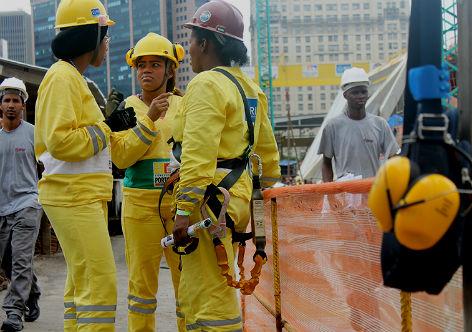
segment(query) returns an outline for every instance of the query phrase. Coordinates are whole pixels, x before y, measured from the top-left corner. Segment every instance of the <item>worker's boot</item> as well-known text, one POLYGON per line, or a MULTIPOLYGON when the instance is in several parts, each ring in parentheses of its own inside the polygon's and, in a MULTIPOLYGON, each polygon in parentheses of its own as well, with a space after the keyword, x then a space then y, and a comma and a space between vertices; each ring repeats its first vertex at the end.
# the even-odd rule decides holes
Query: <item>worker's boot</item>
POLYGON ((28 322, 32 322, 36 320, 37 320, 40 315, 40 308, 38 303, 39 297, 39 296, 34 295, 30 295, 26 303, 26 307, 27 307, 25 314, 25 321, 28 322))
POLYGON ((19 331, 23 330, 23 325, 22 320, 20 316, 15 314, 9 314, 7 318, 3 323, 1 327, 1 331, 12 332, 19 331))

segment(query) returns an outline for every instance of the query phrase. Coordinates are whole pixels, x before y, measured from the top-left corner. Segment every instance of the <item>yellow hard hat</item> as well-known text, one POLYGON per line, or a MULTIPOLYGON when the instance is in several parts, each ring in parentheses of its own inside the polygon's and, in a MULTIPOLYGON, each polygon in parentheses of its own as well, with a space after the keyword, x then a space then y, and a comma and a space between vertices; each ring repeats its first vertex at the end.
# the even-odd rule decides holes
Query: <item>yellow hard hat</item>
POLYGON ((179 62, 183 60, 185 53, 184 48, 179 44, 173 44, 166 38, 156 33, 150 32, 136 43, 135 47, 129 50, 126 55, 126 61, 130 67, 135 67, 135 63, 138 58, 144 56, 149 55, 153 55, 167 58, 173 61, 178 69, 179 65, 179 62))
POLYGON ((101 26, 110 26, 115 24, 115 22, 109 19, 104 5, 98 0, 61 0, 56 13, 56 17, 55 28, 57 29, 92 24, 98 24, 101 26))

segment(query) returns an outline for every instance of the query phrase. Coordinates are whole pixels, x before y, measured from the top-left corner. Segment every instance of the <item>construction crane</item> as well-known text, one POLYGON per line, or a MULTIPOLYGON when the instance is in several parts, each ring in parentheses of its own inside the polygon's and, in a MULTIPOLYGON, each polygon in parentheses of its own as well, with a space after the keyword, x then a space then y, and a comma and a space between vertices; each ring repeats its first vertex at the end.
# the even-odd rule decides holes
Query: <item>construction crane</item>
POLYGON ((257 49, 258 69, 258 77, 260 86, 268 98, 269 111, 272 128, 274 126, 273 88, 272 75, 271 43, 270 30, 270 11, 269 0, 256 0, 256 19, 257 39, 258 51, 257 49))

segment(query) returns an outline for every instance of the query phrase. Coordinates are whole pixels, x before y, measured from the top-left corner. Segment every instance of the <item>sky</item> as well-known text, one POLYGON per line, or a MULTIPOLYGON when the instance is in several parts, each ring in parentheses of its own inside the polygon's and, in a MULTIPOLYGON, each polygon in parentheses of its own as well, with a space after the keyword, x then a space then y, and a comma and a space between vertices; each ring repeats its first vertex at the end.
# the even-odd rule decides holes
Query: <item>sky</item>
POLYGON ((16 0, 10 1, 5 0, 1 0, 0 11, 3 11, 1 12, 14 11, 20 9, 22 9, 29 13, 31 13, 31 9, 30 0, 16 0))
POLYGON ((251 1, 249 0, 226 0, 236 6, 242 13, 244 20, 244 24, 245 28, 244 33, 244 41, 247 48, 250 49, 251 43, 250 35, 249 31, 250 17, 250 5, 251 1))

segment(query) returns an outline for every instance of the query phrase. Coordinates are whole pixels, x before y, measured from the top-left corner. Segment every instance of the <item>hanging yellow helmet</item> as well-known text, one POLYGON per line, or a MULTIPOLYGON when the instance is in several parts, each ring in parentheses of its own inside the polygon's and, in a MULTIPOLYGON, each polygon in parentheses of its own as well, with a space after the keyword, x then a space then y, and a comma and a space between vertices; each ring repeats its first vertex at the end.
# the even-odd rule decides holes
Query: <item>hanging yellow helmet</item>
POLYGON ((101 26, 110 26, 115 24, 115 22, 109 19, 104 5, 98 0, 61 0, 57 10, 56 17, 55 28, 57 29, 92 24, 98 24, 101 26))
POLYGON ((135 47, 129 50, 126 55, 126 61, 130 67, 136 67, 136 60, 140 57, 148 55, 153 55, 167 58, 173 61, 177 69, 179 66, 179 62, 183 60, 185 53, 183 47, 179 44, 173 44, 166 38, 156 33, 150 32, 136 43, 135 47))

